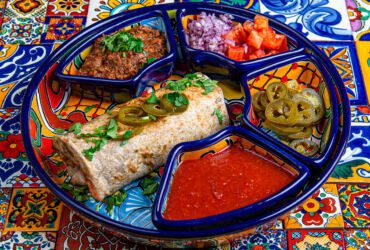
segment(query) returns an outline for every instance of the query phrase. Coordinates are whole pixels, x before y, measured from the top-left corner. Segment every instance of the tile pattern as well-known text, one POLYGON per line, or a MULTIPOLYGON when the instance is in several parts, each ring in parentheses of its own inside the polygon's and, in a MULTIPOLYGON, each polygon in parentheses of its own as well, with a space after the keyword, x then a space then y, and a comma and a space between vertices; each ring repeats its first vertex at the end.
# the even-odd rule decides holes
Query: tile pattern
POLYGON ((266 0, 260 0, 260 4, 261 12, 271 16, 287 24, 296 30, 300 31, 307 37, 315 41, 322 41, 341 40, 339 41, 353 40, 352 32, 350 26, 345 2, 336 0, 316 0, 294 1, 290 1, 278 0, 274 1, 266 0))
POLYGON ((339 185, 339 193, 341 208, 343 212, 343 216, 346 228, 370 228, 370 211, 369 207, 370 203, 370 186, 365 184, 361 185, 339 185))
POLYGON ((63 205, 51 192, 48 188, 14 188, 12 194, 11 200, 9 205, 5 228, 8 231, 58 231, 63 205))
POLYGON ((370 4, 368 0, 346 0, 347 9, 350 22, 353 33, 355 40, 365 40, 369 41, 370 39, 370 4))
POLYGON ((311 250, 341 250, 345 249, 343 232, 339 230, 288 230, 288 239, 289 249, 296 250, 310 249, 311 250))
MULTIPOLYGON (((0 249, 123 249, 146 248, 120 238, 90 224, 61 204, 43 185, 32 169, 25 154, 20 134, 19 110, 25 90, 35 71, 50 52, 85 26, 126 10, 171 2, 175 0, 105 0, 99 1, 85 0, 0 0, 0 108, 0 150, 0 249), (52 211, 46 216, 46 209, 52 211)), ((330 184, 326 185, 298 209, 291 212, 283 221, 278 221, 271 229, 231 243, 228 249, 369 249, 370 242, 369 217, 370 150, 369 109, 370 83, 370 27, 370 2, 366 0, 295 0, 291 1, 279 0, 208 0, 204 2, 213 2, 256 10, 273 16, 304 32, 307 37, 318 43, 336 66, 346 86, 351 102, 352 121, 351 136, 346 152, 329 180, 330 184), (336 228, 329 231, 323 228, 336 228)), ((198 2, 198 0, 182 0, 198 2)))
POLYGON ((285 218, 285 228, 289 229, 310 228, 343 228, 344 224, 339 202, 338 192, 335 184, 326 184, 316 192, 311 198, 306 201, 285 218))

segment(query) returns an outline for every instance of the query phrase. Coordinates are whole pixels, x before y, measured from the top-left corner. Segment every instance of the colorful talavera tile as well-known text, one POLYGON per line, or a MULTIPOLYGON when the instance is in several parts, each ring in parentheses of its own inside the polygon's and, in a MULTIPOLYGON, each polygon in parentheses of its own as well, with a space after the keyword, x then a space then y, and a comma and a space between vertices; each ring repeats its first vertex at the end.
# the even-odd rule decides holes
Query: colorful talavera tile
POLYGON ((42 18, 4 18, 3 20, 2 27, 0 33, 0 45, 9 44, 36 44, 40 43, 40 38, 42 30, 44 19, 42 18))
POLYGON ((62 216, 63 220, 61 222, 58 234, 58 238, 56 244, 56 249, 115 249, 136 249, 141 247, 131 242, 126 241, 122 238, 118 237, 106 232, 102 229, 94 226, 90 223, 84 220, 66 207, 63 210, 62 216))
POLYGON ((228 5, 240 8, 243 8, 253 10, 259 12, 260 8, 259 9, 259 4, 258 0, 208 0, 204 1, 198 0, 181 0, 178 2, 199 2, 214 3, 228 5))
POLYGON ((278 0, 274 1, 268 0, 260 0, 260 4, 261 12, 281 21, 284 22, 296 30, 302 32, 305 36, 314 41, 339 40, 353 40, 352 32, 349 21, 345 1, 331 0, 315 0, 295 1, 290 1, 278 0))
POLYGON ((365 40, 369 41, 370 39, 370 2, 367 0, 346 0, 347 9, 352 29, 354 34, 354 38, 357 40, 365 40))
POLYGON ((9 250, 49 250, 55 248, 56 236, 57 238, 56 232, 21 232, 9 231, 0 237, 0 249, 9 250))
POLYGON ((364 84, 363 79, 361 72, 354 42, 315 42, 322 50, 331 60, 336 67, 338 71, 342 78, 344 84, 345 84, 349 99, 352 105, 365 105, 368 103, 364 84))
POLYGON ((20 132, 20 114, 19 110, 12 109, 0 109, 0 187, 36 187, 43 186, 43 184, 36 174, 29 161, 25 152, 25 149, 20 132))
POLYGON ((288 241, 289 249, 296 250, 345 250, 343 231, 339 230, 288 230, 287 235, 288 233, 288 241))
POLYGON ((45 188, 14 188, 9 206, 5 229, 8 231, 58 231, 63 205, 58 198, 53 195, 49 189, 45 188))
POLYGON ((369 74, 370 76, 370 41, 357 41, 356 43, 356 47, 360 63, 362 73, 364 77, 365 84, 367 95, 369 98, 370 96, 370 79, 369 74))
POLYGON ((231 243, 231 248, 236 250, 243 249, 277 249, 275 250, 282 249, 287 249, 287 241, 286 234, 284 230, 266 230, 268 231, 263 231, 252 235, 247 237, 240 240, 237 240, 231 243))
POLYGON ((349 229, 344 231, 344 236, 345 240, 346 250, 368 250, 370 245, 370 230, 358 229, 349 229))
POLYGON ((6 0, 0 0, 0 26, 2 22, 2 18, 4 17, 4 15, 6 4, 6 0))
POLYGON ((307 200, 300 206, 291 212, 284 220, 284 225, 286 229, 313 228, 342 228, 344 224, 339 202, 338 192, 335 184, 324 184, 312 197, 307 200))
POLYGON ((370 228, 370 210, 369 206, 370 202, 370 186, 367 184, 361 184, 357 185, 338 185, 338 188, 341 206, 346 229, 347 228, 370 228))
POLYGON ((86 18, 84 17, 46 17, 41 38, 41 43, 55 43, 53 42, 61 43, 65 41, 83 29, 85 24, 86 18))
POLYGON ((1 188, 0 191, 0 237, 2 234, 1 232, 4 230, 6 217, 10 200, 11 190, 10 188, 1 188))
POLYGON ((46 14, 47 0, 8 0, 7 3, 5 13, 5 17, 12 18, 31 18, 29 17, 36 18, 44 18, 46 14))
POLYGON ((350 137, 348 141, 347 147, 339 163, 336 167, 332 175, 328 181, 335 183, 370 183, 370 110, 368 106, 351 106, 351 126, 350 137))
POLYGON ((87 15, 89 0, 50 0, 47 9, 47 16, 87 16, 87 15))
POLYGON ((6 45, 0 47, 0 107, 19 107, 21 106, 24 94, 28 85, 36 71, 43 61, 50 53, 52 49, 52 45, 36 45, 32 46, 18 45, 6 45))
POLYGON ((88 26, 98 21, 106 18, 112 15, 123 12, 129 10, 150 6, 157 4, 173 3, 175 0, 104 0, 100 1, 90 1, 87 19, 86 26, 88 26))

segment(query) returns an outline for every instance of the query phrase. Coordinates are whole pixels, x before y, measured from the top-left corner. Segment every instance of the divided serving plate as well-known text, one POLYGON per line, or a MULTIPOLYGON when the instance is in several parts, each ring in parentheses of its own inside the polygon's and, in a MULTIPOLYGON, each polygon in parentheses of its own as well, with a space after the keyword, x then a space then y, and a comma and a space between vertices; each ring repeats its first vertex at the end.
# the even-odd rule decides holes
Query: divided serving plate
POLYGON ((287 36, 290 51, 275 55, 245 62, 236 62, 216 53, 192 49, 186 43, 183 27, 183 17, 204 11, 218 14, 229 13, 238 21, 251 20, 257 13, 247 10, 214 4, 194 3, 176 3, 156 6, 130 11, 110 17, 87 28, 71 38, 52 53, 38 70, 27 90, 21 112, 22 133, 28 156, 35 169, 46 185, 69 207, 87 219, 122 237, 142 243, 165 247, 202 246, 212 246, 270 227, 274 221, 302 203, 324 183, 333 171, 345 148, 350 130, 349 100, 342 81, 333 64, 315 45, 291 28, 273 19, 269 19, 270 25, 274 30, 287 36), (75 187, 68 183, 65 167, 52 149, 53 136, 77 122, 84 123, 104 113, 118 103, 149 92, 164 85, 167 78, 173 80, 180 79, 185 73, 199 70, 218 82, 223 91, 230 118, 233 124, 216 134, 202 140, 178 145, 171 152, 165 167, 125 187, 101 203, 90 196, 86 187, 75 187), (247 145, 257 145, 259 154, 271 156, 283 164, 287 164, 301 174, 289 187, 261 202, 211 218, 174 223, 161 217, 171 183, 171 177, 180 160, 179 154, 195 157, 201 151, 207 152, 224 141, 231 141, 236 136, 247 145), (315 127, 311 140, 320 145, 318 153, 310 157, 304 156, 287 146, 272 132, 263 128, 260 121, 252 110, 251 97, 257 90, 265 89, 271 82, 297 80, 303 87, 315 89, 322 97, 326 111, 323 121, 315 127), (168 55, 146 66, 132 79, 120 81, 76 76, 76 72, 89 52, 89 47, 94 39, 139 22, 143 25, 149 25, 154 17, 156 25, 160 25, 167 38, 168 55), (157 193, 146 195, 142 194, 146 179, 160 184, 157 193))

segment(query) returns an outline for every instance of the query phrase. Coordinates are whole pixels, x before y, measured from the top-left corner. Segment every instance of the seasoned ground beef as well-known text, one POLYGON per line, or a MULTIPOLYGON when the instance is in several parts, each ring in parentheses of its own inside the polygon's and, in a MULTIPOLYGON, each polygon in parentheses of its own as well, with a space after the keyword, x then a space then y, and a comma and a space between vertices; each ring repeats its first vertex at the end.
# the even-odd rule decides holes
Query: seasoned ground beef
POLYGON ((124 57, 122 52, 112 52, 107 49, 103 49, 102 41, 103 37, 100 38, 94 41, 92 49, 78 73, 80 75, 85 76, 89 76, 112 79, 120 79, 122 80, 130 78, 136 75, 142 67, 146 64, 149 58, 154 58, 158 59, 164 56, 167 51, 166 46, 166 41, 163 32, 151 28, 146 26, 136 26, 128 31, 133 37, 140 38, 143 42, 143 52, 139 53, 135 53, 131 51, 126 51, 124 57))

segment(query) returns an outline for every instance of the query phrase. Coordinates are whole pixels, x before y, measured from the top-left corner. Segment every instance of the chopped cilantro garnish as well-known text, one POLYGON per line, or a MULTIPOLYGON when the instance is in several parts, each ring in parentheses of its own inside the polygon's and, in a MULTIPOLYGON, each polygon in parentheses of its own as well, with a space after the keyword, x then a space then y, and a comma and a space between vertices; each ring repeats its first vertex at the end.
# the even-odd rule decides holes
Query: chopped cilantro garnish
POLYGON ((149 114, 148 115, 151 120, 156 121, 157 119, 157 117, 153 115, 149 114))
POLYGON ((165 95, 164 96, 170 103, 177 107, 184 106, 182 105, 187 105, 189 104, 189 100, 183 95, 178 93, 179 92, 172 92, 165 95))
POLYGON ((107 130, 107 136, 113 139, 117 138, 117 131, 118 127, 117 122, 115 119, 110 119, 110 120, 107 130))
POLYGON ((199 78, 199 75, 194 73, 191 73, 187 74, 183 77, 190 79, 191 80, 199 78))
POLYGON ((126 57, 126 52, 123 52, 122 55, 123 58, 126 57))
POLYGON ((127 144, 129 142, 127 140, 123 140, 120 144, 120 146, 123 146, 127 144))
POLYGON ((185 77, 177 81, 167 81, 166 84, 166 89, 169 89, 180 93, 186 89, 186 88, 191 86, 200 87, 204 89, 206 91, 202 94, 207 94, 213 91, 214 90, 214 86, 217 85, 217 81, 209 79, 204 77, 200 77, 196 74, 186 74, 185 77))
POLYGON ((148 196, 154 194, 157 190, 159 186, 159 183, 154 180, 155 176, 151 178, 149 178, 147 177, 141 180, 140 184, 143 189, 143 194, 148 196))
POLYGON ((128 130, 124 133, 123 138, 127 140, 128 139, 133 135, 133 132, 130 130, 128 130))
POLYGON ((221 112, 218 108, 215 108, 213 115, 217 116, 219 123, 220 124, 222 124, 223 120, 223 116, 221 112))
POLYGON ((91 147, 88 149, 83 150, 83 153, 85 157, 91 161, 92 161, 93 157, 93 155, 96 151, 96 148, 95 147, 91 147))
POLYGON ((154 57, 149 58, 147 60, 147 64, 149 64, 156 60, 156 58, 154 57))
POLYGON ((78 122, 78 123, 73 124, 69 129, 68 132, 72 132, 76 135, 80 133, 81 132, 82 124, 78 122))
POLYGON ((151 96, 145 101, 150 104, 154 104, 159 103, 159 100, 156 96, 154 90, 151 94, 151 96))
POLYGON ((106 113, 112 116, 113 114, 111 110, 106 110, 106 113))
POLYGON ((136 53, 141 53, 143 50, 143 42, 140 38, 136 38, 127 32, 125 31, 121 31, 109 36, 105 36, 102 40, 102 44, 105 50, 106 47, 109 51, 116 52, 123 52, 132 51, 136 53))
POLYGON ((60 128, 57 128, 53 131, 56 133, 65 133, 66 131, 65 130, 60 128))
POLYGON ((113 207, 116 206, 120 206, 124 201, 127 197, 127 194, 125 190, 119 190, 112 195, 108 197, 107 197, 103 200, 107 205, 106 209, 111 215, 113 212, 113 207))

